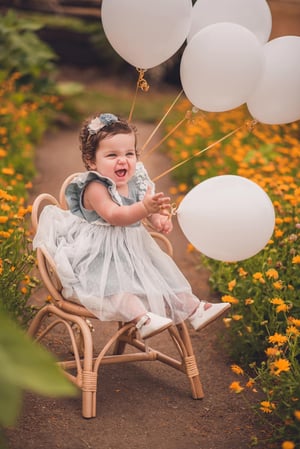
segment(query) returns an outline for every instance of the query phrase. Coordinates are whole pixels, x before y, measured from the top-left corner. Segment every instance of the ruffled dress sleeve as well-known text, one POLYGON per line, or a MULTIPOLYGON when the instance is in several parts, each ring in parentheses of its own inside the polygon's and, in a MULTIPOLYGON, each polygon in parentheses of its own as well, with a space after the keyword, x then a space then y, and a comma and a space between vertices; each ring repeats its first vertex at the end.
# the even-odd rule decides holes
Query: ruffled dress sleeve
POLYGON ((83 197, 84 191, 87 186, 90 182, 95 181, 105 185, 113 201, 122 206, 122 201, 121 197, 118 192, 115 184, 110 178, 102 176, 98 172, 92 171, 81 173, 81 174, 74 178, 71 183, 67 186, 65 194, 67 203, 70 211, 75 215, 90 222, 100 220, 104 221, 95 211, 91 211, 84 208, 83 203, 83 197))

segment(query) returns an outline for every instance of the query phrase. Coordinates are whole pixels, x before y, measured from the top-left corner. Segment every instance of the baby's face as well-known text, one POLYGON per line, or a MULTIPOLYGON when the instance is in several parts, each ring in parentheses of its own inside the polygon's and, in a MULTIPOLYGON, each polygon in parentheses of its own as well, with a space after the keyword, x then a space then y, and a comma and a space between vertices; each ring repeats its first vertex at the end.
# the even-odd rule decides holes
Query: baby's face
POLYGON ((115 182, 117 187, 121 187, 126 184, 135 173, 137 160, 135 146, 135 136, 133 132, 129 134, 117 134, 113 136, 108 136, 104 139, 100 141, 96 154, 94 162, 90 164, 91 169, 96 171, 102 175, 111 179, 115 182))

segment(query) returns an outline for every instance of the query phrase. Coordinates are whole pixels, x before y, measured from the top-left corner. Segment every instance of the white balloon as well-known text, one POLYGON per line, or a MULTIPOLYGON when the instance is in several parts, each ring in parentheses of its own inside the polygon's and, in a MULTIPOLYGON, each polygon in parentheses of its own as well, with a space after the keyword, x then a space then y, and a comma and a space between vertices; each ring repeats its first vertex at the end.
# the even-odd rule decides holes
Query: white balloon
POLYGON ((207 256, 216 260, 232 262, 246 259, 252 257, 265 247, 273 232, 275 223, 275 213, 271 200, 263 189, 255 183, 246 178, 234 175, 223 175, 207 179, 196 186, 184 197, 178 209, 177 215, 179 224, 187 239, 201 252, 207 256))
POLYGON ((102 22, 104 31, 110 43, 115 50, 121 57, 134 66, 138 68, 147 69, 158 65, 172 56, 181 46, 184 42, 190 29, 191 22, 192 4, 191 0, 103 0, 101 11, 102 22))
POLYGON ((255 34, 259 41, 263 44, 267 42, 270 36, 272 25, 272 18, 270 9, 266 0, 197 0, 193 7, 191 28, 188 37, 188 41, 201 29, 209 25, 220 22, 231 22, 239 24, 247 28, 255 34))
POLYGON ((211 112, 221 112, 235 108, 246 102, 256 85, 261 74, 263 65, 263 47, 252 32, 238 24, 230 23, 218 23, 206 27, 196 34, 186 47, 183 53, 180 66, 180 76, 183 89, 188 99, 198 108, 211 112))
POLYGON ((263 48, 265 63, 261 78, 252 93, 248 99, 247 104, 250 114, 260 122, 268 124, 283 124, 292 122, 300 119, 300 37, 296 36, 285 36, 269 41, 263 48))

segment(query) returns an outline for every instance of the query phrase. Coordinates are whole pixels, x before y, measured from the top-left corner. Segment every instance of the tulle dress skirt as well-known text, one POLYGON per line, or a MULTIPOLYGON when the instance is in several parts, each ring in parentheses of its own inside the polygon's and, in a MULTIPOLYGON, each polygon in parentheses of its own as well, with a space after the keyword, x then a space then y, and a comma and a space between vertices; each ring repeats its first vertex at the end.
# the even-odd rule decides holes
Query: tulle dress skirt
POLYGON ((98 222, 90 223, 68 211, 49 205, 44 208, 41 214, 37 232, 33 242, 34 248, 46 248, 54 260, 59 278, 63 286, 63 294, 65 298, 78 301, 93 313, 99 319, 105 321, 131 321, 145 311, 150 311, 158 315, 170 317, 176 323, 183 322, 199 305, 199 299, 192 293, 190 285, 173 260, 159 246, 150 235, 143 225, 124 227, 113 226, 98 222))

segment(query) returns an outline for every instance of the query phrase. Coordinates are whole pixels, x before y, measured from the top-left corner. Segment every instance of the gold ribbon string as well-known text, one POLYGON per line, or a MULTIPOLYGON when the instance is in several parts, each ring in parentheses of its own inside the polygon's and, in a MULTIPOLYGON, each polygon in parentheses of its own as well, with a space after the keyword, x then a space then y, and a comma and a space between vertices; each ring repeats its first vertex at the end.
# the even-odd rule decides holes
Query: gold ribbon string
POLYGON ((140 89, 145 92, 147 92, 148 91, 150 87, 148 83, 144 77, 146 70, 138 68, 136 68, 136 69, 138 73, 138 79, 136 84, 136 88, 132 104, 130 112, 128 119, 128 122, 131 122, 136 102, 138 90, 140 89))
POLYGON ((143 159, 145 159, 151 154, 166 140, 177 130, 187 119, 187 117, 185 117, 179 121, 161 140, 146 153, 143 157, 143 159))
POLYGON ((154 178, 153 181, 155 182, 160 179, 164 176, 173 171, 179 167, 205 152, 219 143, 223 141, 234 134, 240 130, 241 130, 245 125, 250 133, 258 122, 255 120, 253 121, 247 121, 246 123, 232 131, 227 134, 215 142, 214 142, 205 148, 201 150, 193 155, 182 161, 181 161, 175 165, 154 178))
MULTIPOLYGON (((143 145, 141 149, 141 151, 143 151, 151 140, 159 128, 170 112, 183 93, 183 90, 181 90, 172 103, 157 125, 152 132, 143 145)), ((146 156, 147 157, 149 153, 154 151, 152 148, 151 151, 148 152, 146 156)), ((170 135, 171 133, 167 134, 170 135)))

